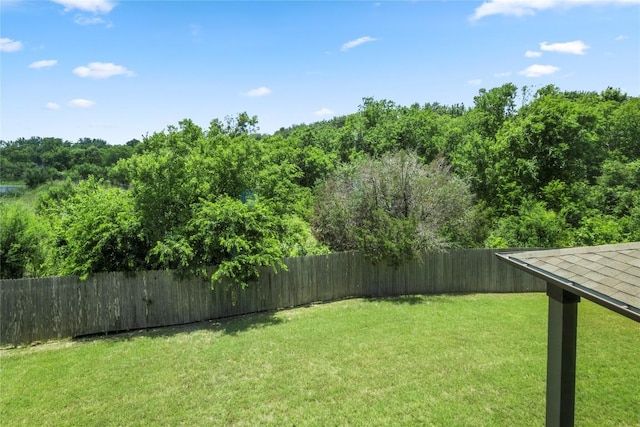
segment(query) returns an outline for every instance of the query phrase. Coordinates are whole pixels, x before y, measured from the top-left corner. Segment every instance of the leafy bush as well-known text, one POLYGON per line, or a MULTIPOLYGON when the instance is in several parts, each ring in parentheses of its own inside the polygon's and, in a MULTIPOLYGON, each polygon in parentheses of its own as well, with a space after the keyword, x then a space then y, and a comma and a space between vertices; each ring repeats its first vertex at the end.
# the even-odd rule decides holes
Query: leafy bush
POLYGON ((13 279, 37 275, 43 260, 43 252, 41 244, 45 231, 36 217, 26 206, 20 203, 0 204, 0 279, 13 279))
POLYGON ((35 167, 27 170, 25 174, 25 182, 28 188, 32 189, 53 179, 57 177, 57 171, 51 168, 35 167))
POLYGON ((563 217, 548 209, 544 203, 527 200, 520 206, 518 214, 501 218, 498 222, 497 226, 487 239, 486 246, 491 247, 562 247, 569 246, 573 243, 571 234, 563 217))
POLYGON ((139 215, 134 208, 133 201, 129 193, 120 189, 102 185, 100 181, 90 178, 89 180, 80 182, 75 192, 68 197, 62 198, 56 203, 45 204, 43 209, 51 224, 53 255, 48 264, 48 269, 51 274, 77 275, 84 279, 91 273, 106 271, 121 271, 134 270, 142 265, 146 252, 146 248, 139 215))
POLYGON ((280 268, 287 268, 282 261, 284 254, 280 239, 284 231, 281 219, 271 211, 269 207, 259 199, 251 199, 246 203, 223 195, 213 203, 205 201, 196 208, 193 216, 187 226, 187 233, 193 256, 185 265, 204 268, 216 264, 217 268, 211 277, 212 283, 219 283, 226 279, 245 286, 259 277, 260 267, 267 266, 276 271, 280 268))
POLYGON ((453 175, 444 160, 438 159, 428 166, 424 165, 414 152, 401 152, 383 155, 380 159, 367 158, 354 165, 343 166, 321 184, 318 191, 313 227, 318 238, 334 250, 338 251, 360 249, 374 262, 385 261, 394 267, 412 258, 422 250, 442 248, 453 243, 446 238, 455 234, 446 231, 459 227, 465 228, 464 219, 472 204, 472 196, 466 183, 453 175))

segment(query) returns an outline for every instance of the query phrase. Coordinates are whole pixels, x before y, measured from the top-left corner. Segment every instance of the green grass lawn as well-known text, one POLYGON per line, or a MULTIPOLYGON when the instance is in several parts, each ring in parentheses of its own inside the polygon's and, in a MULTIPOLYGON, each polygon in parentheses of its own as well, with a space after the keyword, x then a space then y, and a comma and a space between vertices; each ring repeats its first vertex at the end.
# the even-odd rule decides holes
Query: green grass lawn
MULTIPOLYGON (((356 299, 228 320, 87 339, 49 343, 33 347, 1 350, 0 425, 345 425, 528 426, 544 424, 546 366, 546 296, 542 294, 513 294, 509 295, 419 296, 384 299, 356 299)), ((605 426, 640 425, 640 324, 585 301, 579 305, 576 425, 605 426)))

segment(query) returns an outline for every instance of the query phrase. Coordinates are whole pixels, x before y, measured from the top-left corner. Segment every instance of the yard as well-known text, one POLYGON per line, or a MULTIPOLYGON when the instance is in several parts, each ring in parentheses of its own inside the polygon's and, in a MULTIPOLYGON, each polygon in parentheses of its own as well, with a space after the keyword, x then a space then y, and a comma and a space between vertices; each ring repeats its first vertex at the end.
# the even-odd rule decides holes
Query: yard
MULTIPOLYGON (((412 296, 382 299, 354 299, 220 321, 82 339, 52 342, 25 348, 0 350, 0 419, 3 425, 439 425, 453 426, 496 425, 544 425, 545 407, 547 297, 540 294, 485 294, 458 296, 412 296)), ((576 425, 640 426, 640 324, 584 300, 579 306, 576 405, 576 425)))

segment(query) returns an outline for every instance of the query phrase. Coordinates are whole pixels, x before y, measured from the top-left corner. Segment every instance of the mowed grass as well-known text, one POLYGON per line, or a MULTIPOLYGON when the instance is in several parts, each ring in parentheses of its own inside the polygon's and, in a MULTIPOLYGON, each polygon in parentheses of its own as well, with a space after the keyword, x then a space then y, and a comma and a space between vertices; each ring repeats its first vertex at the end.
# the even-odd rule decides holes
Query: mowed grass
MULTIPOLYGON (((424 296, 381 299, 355 299, 228 320, 87 339, 49 343, 33 347, 1 350, 0 425, 350 425, 523 426, 544 425, 545 403, 547 298, 542 294, 513 294, 509 295, 424 296)), ((640 425, 640 324, 583 300, 579 307, 576 424, 594 426, 640 425)))

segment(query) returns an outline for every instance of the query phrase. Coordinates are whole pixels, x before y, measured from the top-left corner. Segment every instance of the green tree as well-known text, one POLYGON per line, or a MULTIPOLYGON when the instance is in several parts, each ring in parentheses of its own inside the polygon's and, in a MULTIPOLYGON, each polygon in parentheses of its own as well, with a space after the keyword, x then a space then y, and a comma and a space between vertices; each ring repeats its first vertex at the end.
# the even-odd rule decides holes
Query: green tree
MULTIPOLYGON (((297 184, 303 173, 296 163, 298 147, 289 146, 281 136, 262 138, 252 132, 258 122, 243 113, 236 120, 227 119, 227 126, 215 119, 206 132, 188 120, 181 121, 178 127, 171 127, 165 132, 156 133, 142 142, 143 151, 118 164, 117 170, 125 171, 136 210, 140 214, 142 228, 148 248, 146 260, 153 268, 176 268, 185 273, 205 273, 205 266, 219 265, 211 281, 216 284, 226 278, 245 285, 252 280, 262 266, 280 267, 282 257, 290 255, 293 250, 300 252, 300 245, 306 244, 299 227, 287 228, 283 224, 299 224, 309 214, 311 191, 297 184)), ((322 250, 312 246, 309 251, 322 250)))
POLYGON ((474 99, 474 108, 471 113, 476 123, 477 129, 484 138, 494 138, 504 122, 515 114, 516 110, 515 100, 517 95, 518 88, 510 82, 499 87, 488 90, 484 89, 480 89, 479 94, 474 99))
POLYGON ((608 133, 605 138, 608 144, 609 148, 618 152, 630 160, 640 159, 640 98, 631 98, 622 103, 611 115, 610 120, 610 125, 608 129, 608 133))
POLYGON ((594 195, 595 206, 592 206, 601 212, 619 217, 627 215, 635 205, 637 200, 640 195, 640 157, 637 161, 625 162, 611 159, 603 162, 600 175, 597 180, 597 184, 592 191, 594 195))
POLYGON ((496 194, 495 206, 504 212, 513 213, 524 198, 529 197, 540 199, 544 188, 553 181, 559 181, 569 185, 581 181, 594 182, 605 152, 598 138, 597 130, 600 117, 594 109, 570 100, 561 95, 546 95, 537 98, 522 112, 515 118, 504 123, 497 135, 497 151, 495 155, 494 190, 496 194))
POLYGON ((42 243, 44 239, 45 231, 37 217, 22 203, 18 202, 9 204, 5 203, 0 204, 0 279, 13 279, 38 275, 44 258, 42 243))
POLYGON ((595 214, 590 216, 583 218, 578 229, 574 232, 575 246, 588 246, 619 243, 624 242, 624 223, 615 217, 608 215, 595 214))
POLYGON ((563 217, 546 208, 545 203, 527 200, 520 207, 516 215, 507 216, 500 219, 496 227, 491 233, 485 244, 489 247, 563 247, 573 245, 571 233, 563 217))
POLYGON ((51 274, 68 275, 77 275, 84 279, 91 273, 107 271, 125 271, 139 269, 143 264, 146 248, 143 236, 140 217, 128 192, 117 188, 105 186, 91 177, 89 180, 80 182, 73 194, 44 204, 42 210, 49 220, 51 227, 53 253, 48 262, 48 270, 51 274))
POLYGON ((246 203, 228 196, 221 196, 214 202, 205 201, 195 207, 194 215, 187 225, 188 242, 192 249, 190 253, 191 259, 186 259, 184 266, 192 270, 198 268, 204 273, 206 267, 216 265, 215 271, 211 277, 212 283, 219 283, 229 280, 244 287, 259 277, 261 267, 269 267, 276 271, 286 267, 282 261, 285 254, 279 240, 284 233, 282 219, 270 209, 269 204, 257 198, 251 198, 246 203))
POLYGON ((640 241, 640 196, 638 196, 635 201, 634 206, 626 217, 624 223, 623 223, 625 235, 626 236, 625 240, 630 241, 640 241))
POLYGON ((472 196, 466 184, 452 174, 442 158, 428 166, 423 165, 415 153, 398 152, 386 154, 379 159, 368 158, 356 164, 342 166, 319 187, 314 211, 313 228, 316 235, 333 250, 362 250, 373 262, 386 261, 389 265, 397 266, 410 259, 424 249, 444 247, 452 243, 445 240, 446 229, 465 226, 463 220, 472 203, 472 196))
POLYGON ((505 141, 497 140, 497 133, 508 122, 516 116, 515 100, 517 93, 517 87, 511 83, 488 90, 482 88, 474 99, 474 107, 450 120, 445 129, 444 155, 449 159, 457 174, 465 178, 478 198, 485 201, 489 207, 498 208, 502 206, 502 202, 498 197, 496 190, 500 185, 499 181, 501 175, 496 166, 503 156, 506 149, 505 141))
POLYGON ((55 169, 49 168, 37 167, 27 169, 24 175, 24 179, 26 184, 28 188, 33 189, 43 184, 57 176, 55 169))

